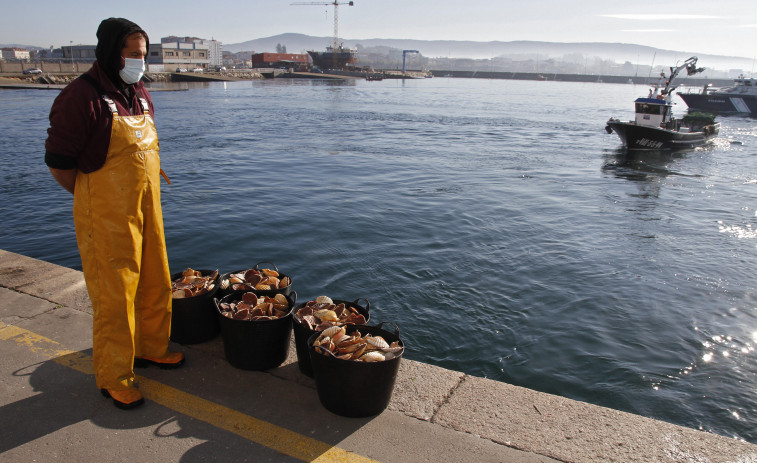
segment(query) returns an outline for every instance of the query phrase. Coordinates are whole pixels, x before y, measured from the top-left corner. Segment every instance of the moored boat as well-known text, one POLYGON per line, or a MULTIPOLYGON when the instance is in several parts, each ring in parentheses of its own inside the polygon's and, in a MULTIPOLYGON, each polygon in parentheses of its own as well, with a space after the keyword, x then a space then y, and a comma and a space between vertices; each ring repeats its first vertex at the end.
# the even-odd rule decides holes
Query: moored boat
POLYGON ((689 75, 702 71, 704 68, 696 68, 697 57, 692 57, 676 68, 671 68, 671 75, 665 82, 661 92, 658 87, 650 90, 648 97, 635 99, 635 119, 631 121, 624 121, 614 118, 609 119, 605 128, 608 133, 615 132, 625 147, 630 150, 670 150, 691 148, 703 145, 709 142, 718 135, 720 124, 714 121, 715 115, 704 113, 696 113, 688 114, 682 118, 673 118, 672 97, 674 89, 672 82, 681 70, 686 69, 689 75))
POLYGON ((693 110, 706 111, 718 114, 746 114, 757 115, 757 81, 753 78, 747 78, 741 75, 734 80, 734 86, 712 89, 705 85, 701 91, 697 91, 679 92, 678 95, 682 98, 689 108, 693 110))
POLYGON ((335 49, 333 46, 327 47, 325 52, 308 50, 308 53, 313 61, 313 65, 317 66, 322 69, 344 69, 355 63, 357 60, 357 48, 346 48, 341 44, 335 49))

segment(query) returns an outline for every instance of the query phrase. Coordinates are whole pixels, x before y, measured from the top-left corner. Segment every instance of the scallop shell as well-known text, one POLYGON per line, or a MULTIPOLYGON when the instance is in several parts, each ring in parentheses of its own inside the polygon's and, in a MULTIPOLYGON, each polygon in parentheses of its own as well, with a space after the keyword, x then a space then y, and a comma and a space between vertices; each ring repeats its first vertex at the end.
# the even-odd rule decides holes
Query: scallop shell
POLYGON ((345 329, 338 326, 331 326, 323 331, 320 336, 327 336, 331 338, 333 338, 335 334, 345 329))
POLYGON ((385 359, 385 355, 380 352, 376 351, 371 351, 366 353, 360 357, 360 360, 366 362, 371 362, 384 361, 385 359))
POLYGON ((354 344, 343 346, 337 346, 337 351, 341 353, 352 353, 350 354, 356 353, 358 356, 364 352, 366 346, 365 343, 357 343, 359 344, 354 344))
POLYGON ((395 354, 400 352, 403 351, 404 348, 399 346, 394 346, 396 347, 391 347, 383 348, 380 350, 386 353, 390 353, 395 354))
POLYGON ((334 311, 326 309, 316 311, 314 314, 320 321, 338 321, 338 317, 334 311))
POLYGON ((200 272, 194 270, 190 268, 187 269, 182 272, 183 277, 184 276, 200 276, 200 272))
POLYGON ((260 284, 268 285, 272 287, 273 288, 278 288, 279 283, 279 279, 275 277, 267 277, 260 282, 260 284))
POLYGON ((248 293, 244 293, 241 298, 241 301, 253 305, 257 305, 259 301, 257 296, 253 293, 249 292, 248 293))
POLYGON ((390 347, 388 343, 382 337, 378 336, 367 336, 364 340, 372 346, 379 349, 387 349, 390 347))
POLYGON ((324 303, 333 304, 333 303, 332 299, 326 296, 318 296, 316 299, 316 303, 324 303))
POLYGON ((264 269, 261 269, 262 273, 270 277, 278 277, 279 275, 280 274, 276 271, 271 269, 266 268, 262 268, 264 269))

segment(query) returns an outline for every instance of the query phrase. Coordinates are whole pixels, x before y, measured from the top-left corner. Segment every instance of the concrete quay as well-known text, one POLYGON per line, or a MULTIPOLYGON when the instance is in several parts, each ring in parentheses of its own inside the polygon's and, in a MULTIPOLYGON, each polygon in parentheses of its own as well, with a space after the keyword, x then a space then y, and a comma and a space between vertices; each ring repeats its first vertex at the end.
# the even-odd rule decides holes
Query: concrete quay
POLYGON ((139 369, 139 385, 148 403, 129 412, 117 409, 95 389, 91 360, 91 308, 81 272, 6 251, 0 249, 0 461, 132 461, 190 462, 197 461, 426 462, 697 462, 757 462, 757 446, 737 440, 403 359, 389 406, 382 414, 367 418, 346 418, 329 413, 319 402, 314 381, 299 372, 293 341, 286 361, 279 367, 265 372, 237 370, 225 360, 220 337, 202 344, 173 347, 185 351, 188 361, 181 370, 139 369))

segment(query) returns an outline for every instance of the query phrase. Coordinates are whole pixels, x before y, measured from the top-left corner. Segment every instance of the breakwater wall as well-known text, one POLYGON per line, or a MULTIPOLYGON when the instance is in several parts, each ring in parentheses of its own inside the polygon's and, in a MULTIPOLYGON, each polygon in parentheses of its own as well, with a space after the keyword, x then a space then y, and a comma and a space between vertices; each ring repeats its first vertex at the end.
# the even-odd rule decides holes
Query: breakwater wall
MULTIPOLYGON (((431 70, 430 73, 435 77, 473 78, 492 79, 531 80, 577 82, 617 83, 624 84, 630 83, 646 85, 656 83, 659 76, 633 76, 611 75, 581 74, 539 73, 523 72, 481 71, 465 71, 431 70)), ((717 87, 731 85, 734 81, 727 79, 713 79, 700 77, 694 78, 676 78, 677 85, 700 86, 711 84, 717 87)))
POLYGON ((0 61, 0 73, 22 73, 24 69, 37 68, 41 70, 45 73, 82 73, 86 71, 92 66, 91 62, 64 61, 50 62, 12 62, 0 61))

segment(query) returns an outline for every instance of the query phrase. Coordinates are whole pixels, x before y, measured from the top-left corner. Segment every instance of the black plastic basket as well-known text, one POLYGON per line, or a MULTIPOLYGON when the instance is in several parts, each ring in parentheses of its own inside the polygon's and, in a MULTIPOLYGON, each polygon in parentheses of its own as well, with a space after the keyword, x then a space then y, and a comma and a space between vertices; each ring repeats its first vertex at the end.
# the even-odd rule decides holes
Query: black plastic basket
MULTIPOLYGON (((195 344, 205 342, 217 336, 220 330, 213 299, 219 289, 220 275, 214 282, 215 286, 211 291, 195 296, 183 298, 172 298, 171 332, 170 340, 181 344, 195 344)), ((198 270, 202 276, 209 276, 216 270, 198 270)), ((182 271, 171 275, 171 282, 182 277, 182 271)))
MULTIPOLYGON (((312 345, 321 333, 314 333, 307 342, 319 399, 322 405, 331 412, 345 417, 363 417, 376 415, 382 412, 389 404, 399 368, 399 363, 404 351, 388 361, 368 362, 339 359, 328 354, 318 353, 312 345)), ((363 335, 368 334, 381 336, 389 343, 397 341, 404 347, 399 336, 399 328, 392 322, 384 322, 376 326, 358 325, 347 325, 347 335, 357 330, 363 335), (382 329, 383 325, 388 323, 394 326, 394 333, 382 329)))
POLYGON ((292 314, 296 299, 296 291, 286 295, 289 312, 283 317, 271 320, 240 320, 229 318, 222 314, 219 305, 224 302, 230 302, 241 299, 242 294, 255 291, 238 290, 224 296, 221 300, 215 299, 216 312, 219 321, 225 356, 229 363, 234 367, 246 370, 265 370, 277 367, 286 360, 289 348, 292 328, 292 314))

